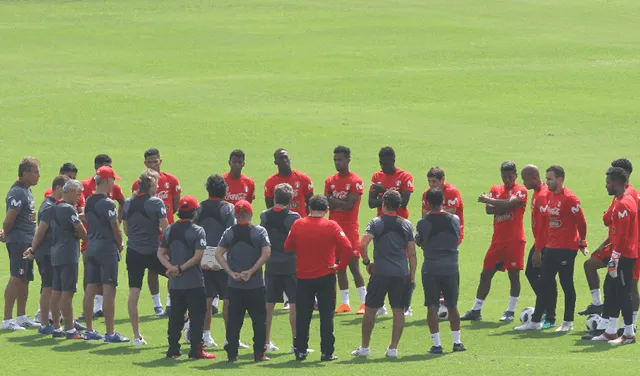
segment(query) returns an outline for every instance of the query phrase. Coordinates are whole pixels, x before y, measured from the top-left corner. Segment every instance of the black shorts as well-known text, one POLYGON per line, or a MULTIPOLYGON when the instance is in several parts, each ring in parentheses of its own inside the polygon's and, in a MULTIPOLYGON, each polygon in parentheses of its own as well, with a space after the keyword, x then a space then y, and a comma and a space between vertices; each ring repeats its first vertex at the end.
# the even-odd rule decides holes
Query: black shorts
POLYGON ((71 264, 66 264, 53 266, 53 272, 52 287, 53 291, 64 292, 77 292, 78 272, 78 263, 73 263, 71 264))
POLYGON ((228 281, 228 277, 227 273, 223 270, 218 271, 202 270, 203 275, 205 287, 205 293, 207 298, 213 298, 217 296, 218 298, 223 300, 227 299, 228 281))
POLYGON ((118 259, 100 260, 92 256, 87 256, 87 261, 85 265, 87 271, 86 275, 87 279, 87 284, 104 284, 116 286, 118 285, 118 259))
POLYGON ((129 284, 129 288, 136 288, 140 289, 142 288, 144 276, 147 269, 155 271, 159 275, 165 276, 166 272, 166 268, 162 264, 158 258, 157 254, 142 254, 130 248, 127 247, 126 262, 129 284))
POLYGON ((283 302, 283 292, 286 293, 289 303, 294 304, 296 303, 296 299, 297 279, 295 275, 280 275, 268 273, 265 274, 266 298, 267 303, 278 303, 283 302))
POLYGON ((38 266, 39 272, 41 279, 41 288, 52 288, 53 268, 51 262, 51 258, 48 254, 43 256, 39 257, 36 260, 38 266))
POLYGON ((408 276, 406 277, 400 277, 382 276, 373 274, 368 283, 365 303, 366 307, 378 309, 384 305, 385 297, 388 295, 389 302, 392 309, 406 309, 409 303, 409 297, 412 284, 408 276))
POLYGON ((33 260, 24 259, 24 252, 31 247, 31 244, 21 243, 7 243, 6 245, 10 261, 10 276, 24 280, 29 281, 34 281, 33 263, 34 264, 33 260))
POLYGON ((459 294, 459 273, 457 273, 446 275, 433 275, 426 273, 422 273, 422 281, 424 292, 425 302, 425 306, 435 306, 439 305, 440 297, 443 296, 445 303, 448 308, 455 308, 457 305, 459 294))

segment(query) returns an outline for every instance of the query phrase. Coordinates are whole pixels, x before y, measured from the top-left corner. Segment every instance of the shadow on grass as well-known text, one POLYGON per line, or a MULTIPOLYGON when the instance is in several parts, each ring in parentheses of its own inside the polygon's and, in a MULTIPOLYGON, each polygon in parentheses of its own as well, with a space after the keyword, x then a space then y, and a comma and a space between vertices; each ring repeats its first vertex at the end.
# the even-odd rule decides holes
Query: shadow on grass
POLYGON ((448 355, 447 353, 438 355, 426 354, 417 354, 406 356, 401 356, 397 358, 379 358, 371 359, 363 357, 352 357, 351 359, 341 360, 338 361, 339 364, 368 364, 385 363, 389 364, 410 362, 427 361, 432 360, 448 355))
MULTIPOLYGON (((198 362, 198 366, 192 368, 196 370, 203 371, 210 371, 214 369, 235 369, 240 367, 243 365, 255 364, 252 353, 250 354, 243 354, 238 356, 238 361, 231 363, 228 362, 226 352, 222 351, 221 353, 216 353, 217 357, 216 361, 204 362, 206 361, 198 362)), ((269 357, 273 359, 272 354, 269 354, 269 357)))
POLYGON ((468 330, 496 329, 504 327, 515 326, 514 322, 499 322, 479 321, 469 321, 469 325, 465 326, 468 330))
POLYGON ((54 339, 49 335, 40 335, 36 333, 34 334, 24 335, 13 337, 7 338, 7 342, 17 343, 30 342, 35 342, 33 341, 39 342, 40 340, 49 339, 54 339))
POLYGON ((518 339, 523 338, 531 338, 535 339, 539 338, 543 339, 556 338, 567 336, 571 336, 571 334, 566 332, 544 331, 516 331, 512 329, 503 332, 495 333, 488 333, 487 336, 491 337, 510 336, 514 337, 518 339))
POLYGON ((124 346, 114 345, 105 346, 105 347, 89 351, 89 353, 99 355, 113 356, 126 355, 138 354, 144 351, 155 349, 159 350, 165 348, 161 346, 151 347, 133 347, 129 344, 125 344, 124 346))
MULTIPOLYGON (((427 319, 422 319, 418 320, 412 321, 408 321, 405 323, 405 327, 410 326, 427 326, 427 319)), ((449 323, 445 321, 441 321, 440 324, 441 326, 445 325, 447 328, 449 325, 449 323)))
POLYGON ((575 353, 596 353, 613 350, 615 347, 608 344, 607 341, 596 341, 577 339, 575 343, 576 348, 569 351, 575 353))
MULTIPOLYGON (((153 315, 148 315, 150 316, 143 316, 139 318, 139 322, 142 323, 153 321, 166 320, 166 318, 164 317, 157 317, 153 315)), ((130 324, 131 320, 127 317, 128 318, 122 318, 114 320, 114 325, 130 324)))
POLYGON ((169 367, 173 367, 177 366, 182 362, 181 359, 186 359, 189 357, 185 354, 179 359, 175 359, 167 358, 162 355, 162 357, 148 362, 133 362, 132 365, 137 366, 144 368, 150 368, 169 367))
POLYGON ((71 352, 86 351, 96 346, 104 346, 104 343, 94 344, 89 344, 82 340, 74 340, 74 342, 70 342, 65 340, 61 340, 60 345, 51 347, 51 351, 62 352, 71 352))
MULTIPOLYGON (((337 324, 341 326, 361 325, 362 321, 362 316, 360 316, 350 319, 346 319, 337 320, 337 324)), ((381 317, 377 317, 375 322, 377 326, 377 324, 384 323, 388 321, 392 321, 393 317, 389 315, 381 317)))

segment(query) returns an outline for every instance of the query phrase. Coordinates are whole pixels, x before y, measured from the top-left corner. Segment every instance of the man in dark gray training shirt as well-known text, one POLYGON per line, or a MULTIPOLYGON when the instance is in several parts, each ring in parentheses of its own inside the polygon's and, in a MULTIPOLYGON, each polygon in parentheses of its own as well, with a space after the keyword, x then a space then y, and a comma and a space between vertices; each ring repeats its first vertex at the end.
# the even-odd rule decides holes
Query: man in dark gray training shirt
MULTIPOLYGON (((83 339, 82 333, 76 329, 73 311, 73 297, 76 291, 78 279, 78 265, 80 253, 79 239, 86 240, 87 235, 75 207, 82 194, 83 188, 82 184, 76 180, 69 180, 64 184, 62 198, 54 207, 44 212, 34 238, 32 246, 24 254, 28 259, 33 259, 38 251, 39 245, 49 229, 53 229, 54 234, 50 252, 53 270, 52 283, 52 293, 50 309, 52 313, 54 330, 52 334, 54 338, 66 337, 68 339, 83 339), (64 318, 65 331, 61 330, 61 311, 64 318)), ((78 329, 83 329, 78 323, 78 329)))
POLYGON ((160 233, 168 227, 167 213, 164 203, 156 194, 160 175, 152 169, 146 169, 140 176, 137 182, 137 193, 132 197, 126 200, 122 212, 123 228, 127 237, 127 248, 126 261, 129 284, 128 312, 134 335, 134 347, 148 344, 140 333, 139 325, 138 304, 144 277, 146 270, 153 270, 158 275, 165 276, 166 269, 157 257, 157 253, 160 243, 160 233))
POLYGON ((52 284, 53 268, 51 262, 51 247, 54 241, 54 230, 47 225, 46 231, 40 229, 41 220, 43 219, 46 211, 56 206, 57 201, 61 199, 64 185, 69 179, 66 175, 58 175, 53 181, 50 195, 43 201, 38 211, 38 227, 35 233, 43 232, 42 239, 38 245, 35 241, 35 236, 31 247, 32 251, 36 253, 35 260, 38 266, 39 272, 41 279, 41 289, 39 311, 42 318, 40 327, 37 332, 42 335, 49 335, 53 333, 54 329, 53 325, 49 323, 49 318, 52 318, 50 306, 52 291, 52 284))
POLYGON ((388 295, 393 314, 393 326, 391 343, 386 351, 386 357, 398 358, 398 344, 401 337, 405 322, 405 317, 404 313, 409 302, 409 295, 414 283, 417 263, 413 230, 413 225, 407 220, 397 215, 397 211, 401 206, 402 198, 399 192, 395 190, 387 190, 382 197, 382 216, 372 219, 367 226, 361 241, 361 253, 363 262, 371 276, 367 288, 365 311, 362 322, 362 345, 351 354, 355 356, 367 356, 371 354, 369 347, 371 336, 374 326, 377 312, 384 304, 385 297, 388 295), (374 252, 373 263, 368 257, 368 245, 373 239, 374 245, 374 252))
POLYGON ((229 276, 228 282, 229 318, 226 333, 227 343, 225 347, 229 362, 237 362, 239 338, 245 315, 248 311, 252 321, 254 335, 253 352, 255 362, 269 360, 264 354, 266 337, 266 305, 264 281, 262 271, 262 267, 269 258, 271 253, 269 237, 264 227, 251 225, 252 213, 251 204, 244 199, 235 204, 234 208, 237 224, 227 229, 223 234, 216 252, 216 259, 229 276), (228 261, 223 257, 227 255, 228 261))
MULTIPOLYGON (((184 325, 184 317, 188 310, 191 323, 191 332, 194 338, 201 339, 206 307, 203 276, 200 264, 206 247, 206 235, 203 228, 193 223, 196 218, 199 205, 197 199, 192 196, 185 196, 180 199, 177 213, 179 220, 165 229, 157 256, 167 270, 166 274, 169 279, 170 295, 172 306, 169 317, 168 330, 168 342, 169 346, 166 356, 174 359, 181 356, 180 345, 181 332, 184 325)), ((190 342, 191 348, 189 355, 189 359, 215 359, 215 354, 205 353, 202 340, 194 340, 190 342)))
POLYGON ((458 217, 443 210, 442 206, 444 200, 442 191, 436 188, 432 188, 424 195, 431 209, 425 217, 418 222, 416 230, 416 242, 424 251, 424 262, 422 268, 422 281, 425 298, 425 305, 428 309, 428 323, 434 346, 428 351, 432 354, 442 354, 443 350, 440 342, 438 310, 441 295, 443 298, 448 311, 453 338, 453 352, 465 351, 466 347, 460 342, 460 316, 457 306, 459 291, 458 245, 460 234, 460 221, 458 217))
MULTIPOLYGON (((206 253, 208 261, 212 261, 211 255, 215 256, 215 250, 218 245, 224 231, 235 224, 233 205, 223 200, 227 192, 227 185, 222 175, 215 174, 209 176, 205 185, 209 198, 201 203, 196 222, 205 230, 207 243, 206 253)), ((202 339, 205 347, 218 347, 211 334, 212 304, 215 296, 224 301, 223 312, 223 318, 226 325, 228 320, 227 273, 216 263, 209 264, 203 261, 201 265, 205 284, 205 292, 207 299, 207 310, 204 321, 203 335, 202 339)), ((190 336, 185 333, 186 340, 190 340, 190 336)))
POLYGON ((30 327, 38 327, 39 325, 28 318, 26 314, 26 304, 28 296, 29 282, 33 280, 33 260, 24 259, 23 254, 31 245, 36 229, 36 222, 35 203, 30 187, 37 185, 40 174, 39 161, 32 157, 25 157, 18 166, 18 179, 9 190, 6 197, 6 214, 0 239, 6 243, 10 261, 10 275, 5 292, 5 301, 4 318, 0 329, 15 331, 30 327), (13 307, 17 300, 17 318, 13 320, 13 307))
POLYGON ((130 342, 129 338, 124 337, 115 331, 114 322, 116 288, 118 281, 118 265, 122 249, 122 234, 119 227, 118 212, 114 201, 106 197, 112 190, 116 179, 120 179, 110 166, 104 166, 97 169, 95 179, 96 191, 87 199, 85 213, 88 231, 88 237, 86 254, 87 260, 87 284, 83 304, 87 330, 84 337, 89 341, 104 339, 106 343, 117 342, 130 342), (103 309, 105 320, 106 334, 104 338, 93 329, 93 302, 99 285, 103 287, 103 309))
MULTIPOLYGON (((297 286, 296 269, 296 257, 294 253, 284 251, 284 245, 292 225, 297 220, 301 218, 298 213, 291 211, 287 208, 293 197, 293 188, 287 182, 276 185, 274 192, 274 206, 262 212, 260 216, 260 225, 266 229, 271 243, 271 256, 266 264, 265 271, 266 297, 267 304, 266 319, 266 351, 276 351, 280 349, 271 341, 271 332, 273 313, 276 303, 283 302, 283 291, 287 296, 290 304, 289 317, 292 334, 292 342, 296 335, 296 290, 297 286)), ((295 351, 292 344, 291 352, 295 351)))

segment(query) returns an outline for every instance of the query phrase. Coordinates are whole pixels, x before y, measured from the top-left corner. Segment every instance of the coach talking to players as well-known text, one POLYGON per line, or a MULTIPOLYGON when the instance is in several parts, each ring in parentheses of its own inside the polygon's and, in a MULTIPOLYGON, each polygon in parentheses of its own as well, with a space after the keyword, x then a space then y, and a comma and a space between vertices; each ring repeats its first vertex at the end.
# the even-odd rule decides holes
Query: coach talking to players
POLYGON ((324 218, 329 208, 326 196, 316 195, 309 200, 309 207, 310 213, 308 217, 300 219, 293 224, 284 246, 286 252, 296 252, 297 300, 296 335, 294 342, 296 360, 303 361, 307 356, 310 323, 312 316, 315 297, 317 297, 320 318, 321 350, 321 361, 332 361, 338 358, 333 355, 335 340, 333 332, 333 319, 335 307, 336 271, 345 271, 353 254, 352 246, 339 225, 335 222, 324 218), (340 265, 334 264, 339 257, 340 265))

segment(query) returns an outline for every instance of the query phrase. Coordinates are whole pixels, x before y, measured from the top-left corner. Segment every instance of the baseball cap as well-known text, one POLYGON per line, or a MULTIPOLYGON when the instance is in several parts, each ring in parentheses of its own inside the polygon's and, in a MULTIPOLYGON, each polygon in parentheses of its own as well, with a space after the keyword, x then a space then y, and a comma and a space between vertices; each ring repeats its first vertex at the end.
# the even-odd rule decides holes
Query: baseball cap
POLYGON ((188 211, 197 209, 199 207, 199 203, 195 197, 191 196, 185 196, 180 199, 179 207, 179 211, 188 211))
POLYGON ((248 201, 244 200, 240 200, 234 205, 234 209, 235 213, 252 213, 252 207, 250 203, 248 201))
POLYGON ((95 175, 101 179, 121 179, 118 175, 117 176, 111 166, 103 166, 99 168, 98 169, 95 175))

